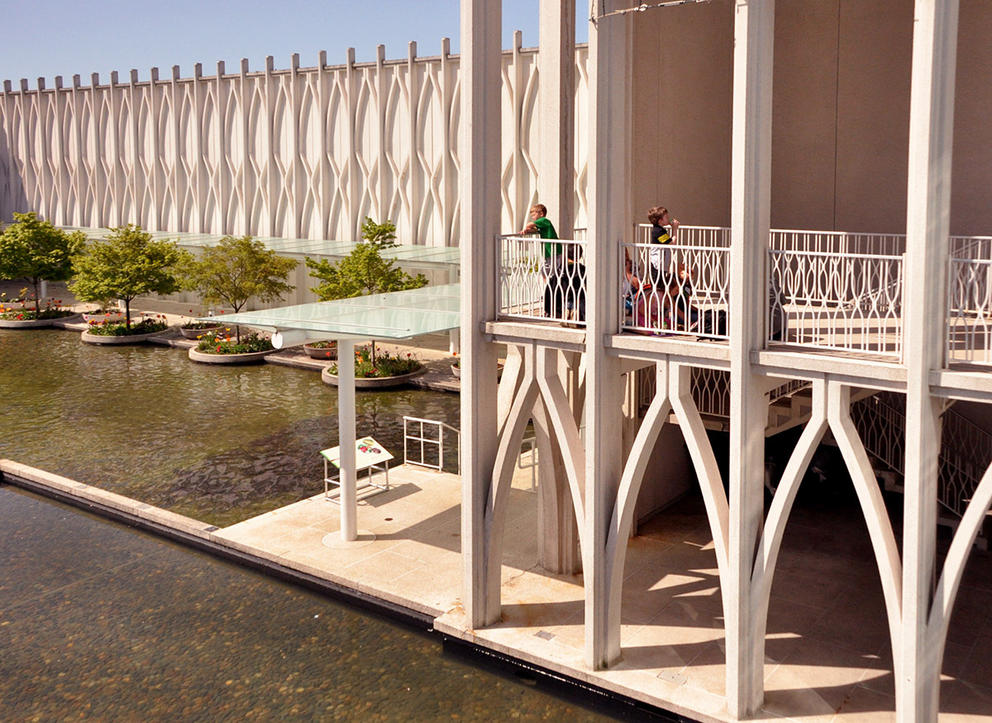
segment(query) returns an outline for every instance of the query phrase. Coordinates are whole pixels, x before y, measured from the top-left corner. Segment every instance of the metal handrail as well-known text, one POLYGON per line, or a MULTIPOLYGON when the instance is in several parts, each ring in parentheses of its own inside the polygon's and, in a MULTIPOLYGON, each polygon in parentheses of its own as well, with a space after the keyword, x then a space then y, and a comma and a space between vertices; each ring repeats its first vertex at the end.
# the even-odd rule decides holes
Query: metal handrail
POLYGON ((404 434, 404 463, 443 471, 444 465, 444 433, 446 429, 455 434, 456 438, 457 462, 457 473, 460 474, 460 430, 444 422, 408 416, 403 416, 404 434), (432 464, 426 461, 426 447, 436 446, 438 451, 438 464, 432 464), (419 443, 419 457, 415 459, 410 458, 410 442, 419 443), (437 428, 437 438, 425 437, 424 429, 425 425, 437 428), (419 434, 410 433, 410 423, 419 424, 419 434))

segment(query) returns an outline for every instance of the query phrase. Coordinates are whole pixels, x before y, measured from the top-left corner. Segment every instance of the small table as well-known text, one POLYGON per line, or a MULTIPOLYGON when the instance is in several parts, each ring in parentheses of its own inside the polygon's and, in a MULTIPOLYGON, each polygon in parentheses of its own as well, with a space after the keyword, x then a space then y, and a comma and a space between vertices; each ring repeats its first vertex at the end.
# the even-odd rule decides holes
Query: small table
MULTIPOLYGON (((356 490, 368 490, 362 497, 367 497, 389 489, 388 462, 395 457, 369 435, 356 440, 355 445, 356 475, 366 469, 368 473, 365 483, 357 485, 356 490), (384 482, 375 481, 372 474, 376 471, 384 472, 385 476, 384 482)), ((324 459, 324 489, 325 499, 336 503, 340 503, 340 445, 319 451, 324 459), (330 489, 332 485, 338 488, 333 495, 330 489), (333 470, 337 470, 337 477, 332 476, 333 470)))

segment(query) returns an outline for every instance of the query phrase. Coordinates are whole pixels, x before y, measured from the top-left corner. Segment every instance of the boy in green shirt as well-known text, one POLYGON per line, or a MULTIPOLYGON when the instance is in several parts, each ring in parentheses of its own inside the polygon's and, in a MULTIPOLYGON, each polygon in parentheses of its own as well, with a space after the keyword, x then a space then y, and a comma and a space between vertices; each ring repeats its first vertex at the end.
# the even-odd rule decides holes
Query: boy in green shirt
MULTIPOLYGON (((558 240, 558 235, 552 223, 547 217, 547 209, 545 205, 541 204, 536 204, 529 210, 529 215, 531 220, 525 227, 522 233, 527 234, 538 234, 543 239, 558 240)), ((552 258, 555 254, 555 244, 545 243, 543 246, 543 254, 546 260, 552 258)))

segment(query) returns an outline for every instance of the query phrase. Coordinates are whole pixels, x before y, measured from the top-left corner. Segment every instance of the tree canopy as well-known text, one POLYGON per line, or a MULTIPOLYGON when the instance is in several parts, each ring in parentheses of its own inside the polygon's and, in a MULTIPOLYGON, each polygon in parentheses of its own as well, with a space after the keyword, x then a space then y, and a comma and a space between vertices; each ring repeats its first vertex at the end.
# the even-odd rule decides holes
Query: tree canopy
POLYGON ((75 277, 68 287, 80 300, 103 303, 111 299, 123 300, 125 307, 125 324, 130 329, 130 304, 137 296, 150 293, 163 294, 173 293, 181 288, 183 275, 192 259, 189 253, 178 248, 174 241, 156 241, 138 226, 129 224, 111 230, 106 239, 91 241, 75 259, 75 277))
POLYGON ((40 286, 42 281, 63 281, 69 279, 73 272, 73 256, 86 242, 85 234, 79 231, 68 233, 57 228, 45 220, 39 220, 34 212, 13 214, 14 220, 0 235, 0 278, 24 278, 30 281, 34 289, 36 314, 40 312, 40 286))
POLYGON ((382 257, 381 250, 395 246, 395 225, 388 221, 378 224, 367 216, 362 227, 362 237, 365 242, 357 245, 350 255, 335 264, 327 260, 316 261, 307 257, 306 262, 312 276, 322 282, 311 290, 322 300, 331 300, 417 288, 427 285, 428 279, 421 274, 413 276, 396 267, 394 261, 382 257))
POLYGON ((264 302, 277 300, 296 287, 286 281, 287 276, 296 268, 298 262, 294 259, 281 257, 274 251, 266 249, 262 242, 254 239, 250 235, 241 237, 226 236, 215 246, 206 248, 197 261, 191 264, 188 285, 200 292, 203 300, 209 303, 220 303, 231 307, 237 314, 252 297, 264 302))
MULTIPOLYGON (((323 301, 355 297, 365 295, 419 288, 428 284, 428 280, 423 274, 411 275, 396 267, 393 260, 383 258, 380 250, 396 246, 395 225, 388 221, 378 224, 367 216, 361 230, 364 243, 359 243, 348 256, 335 263, 325 260, 316 261, 308 257, 305 261, 311 276, 323 282, 311 289, 323 301)), ((373 341, 372 348, 372 358, 375 362, 375 345, 373 341)))

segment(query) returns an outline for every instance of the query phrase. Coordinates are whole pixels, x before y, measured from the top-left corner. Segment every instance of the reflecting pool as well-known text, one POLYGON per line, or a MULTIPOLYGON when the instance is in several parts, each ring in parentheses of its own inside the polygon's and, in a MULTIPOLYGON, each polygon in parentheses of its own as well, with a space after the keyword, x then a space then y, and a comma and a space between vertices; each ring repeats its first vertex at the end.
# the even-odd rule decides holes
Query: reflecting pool
POLYGON ((0 651, 0 720, 118 720, 137 721, 194 720, 359 720, 363 721, 606 720, 594 712, 443 654, 438 639, 210 556, 7 486, 0 488, 0 651))
MULTIPOLYGON (((220 526, 224 526, 318 493, 324 470, 317 451, 337 444, 337 393, 314 372, 266 364, 241 368, 190 363, 184 350, 154 345, 99 347, 82 344, 77 333, 44 329, 35 331, 0 330, 0 387, 4 414, 0 415, 0 458, 8 458, 220 526)), ((459 425, 458 395, 414 389, 357 393, 357 434, 369 434, 402 459, 402 415, 412 415, 459 425)))

